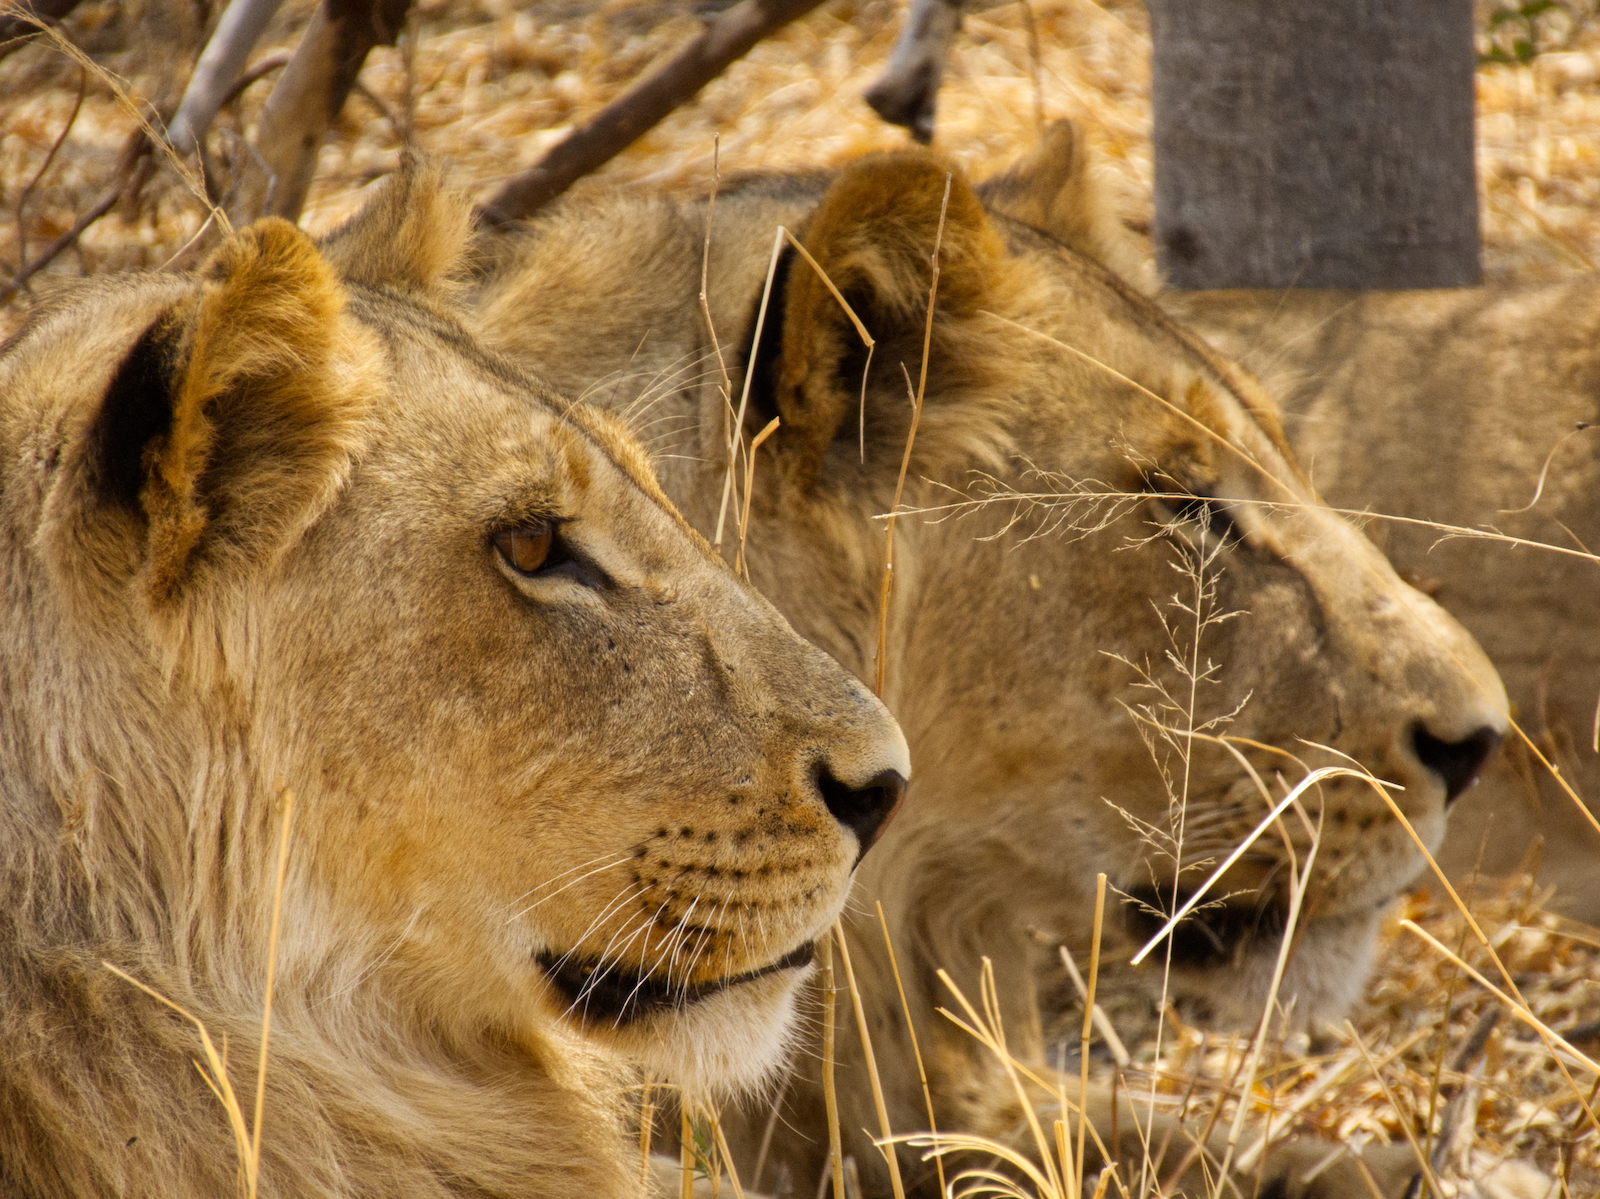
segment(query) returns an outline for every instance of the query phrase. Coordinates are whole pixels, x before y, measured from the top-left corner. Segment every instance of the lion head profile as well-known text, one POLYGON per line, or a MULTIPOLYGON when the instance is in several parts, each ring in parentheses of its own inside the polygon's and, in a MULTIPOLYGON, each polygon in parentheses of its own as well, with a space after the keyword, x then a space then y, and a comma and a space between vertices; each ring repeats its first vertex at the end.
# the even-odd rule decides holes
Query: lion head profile
MULTIPOLYGON (((707 203, 625 195, 573 200, 497 245, 474 299, 477 327, 494 343, 601 406, 631 413, 663 450, 662 484, 699 528, 714 528, 725 468, 725 412, 745 394, 748 433, 782 421, 758 456, 747 551, 752 577, 802 633, 866 679, 884 666, 884 698, 906 731, 918 772, 903 813, 858 881, 859 913, 848 922, 891 1125, 899 1133, 928 1126, 906 1015, 919 1032, 940 1128, 1003 1133, 1018 1112, 985 1049, 936 1013, 950 1001, 941 968, 975 1001, 987 956, 1012 1050, 1042 1062, 1053 1020, 1076 1007, 1058 951, 1088 960, 1097 873, 1112 886, 1100 995, 1131 1037, 1165 1000, 1198 1024, 1253 1028, 1267 999, 1290 908, 1291 880, 1317 850, 1279 999, 1306 1026, 1340 1015, 1361 990, 1385 907, 1412 881, 1443 832, 1446 805, 1469 786, 1507 729, 1501 681, 1470 635, 1396 573, 1365 535, 1323 505, 1288 451, 1271 398, 1103 264, 1120 260, 1115 228, 1094 209, 1081 138, 1065 124, 1011 173, 974 188, 948 162, 920 152, 871 156, 832 172, 742 180, 707 203), (1305 813, 1255 839, 1155 957, 1137 968, 1129 958, 1311 768, 1356 767, 1383 781, 1413 831, 1402 827, 1370 779, 1329 776, 1305 798, 1305 813), (888 609, 882 620, 885 530, 908 455, 888 609), (904 1012, 873 904, 881 902, 906 989, 904 1012), (769 252, 780 224, 806 248, 769 252), (706 262, 708 310, 695 301, 706 262)), ((816 1067, 800 1057, 772 1143, 800 1193, 814 1185, 827 1145, 816 1067)), ((888 1192, 881 1156, 864 1138, 879 1122, 863 1072, 841 1073, 840 1123, 869 1190, 888 1192)), ((932 1186, 933 1173, 906 1150, 904 1175, 932 1186)))
POLYGON ((571 404, 467 335, 437 283, 463 238, 465 212, 424 173, 407 172, 321 247, 284 221, 263 221, 229 238, 198 273, 101 279, 52 299, 0 353, 0 495, 7 614, 0 653, 0 838, 6 846, 0 931, 0 1189, 20 1196, 215 1196, 233 1189, 236 1164, 225 1114, 192 1064, 200 1049, 191 1023, 104 968, 106 962, 195 1016, 234 1066, 256 1063, 273 905, 281 903, 259 1183, 263 1196, 631 1195, 643 1186, 621 1143, 623 1062, 637 1062, 687 1087, 724 1091, 762 1078, 779 1059, 813 944, 837 916, 853 869, 899 800, 908 768, 905 743, 882 706, 722 564, 665 499, 639 449, 609 417, 571 404), (278 893, 274 862, 293 795, 287 877, 278 893))

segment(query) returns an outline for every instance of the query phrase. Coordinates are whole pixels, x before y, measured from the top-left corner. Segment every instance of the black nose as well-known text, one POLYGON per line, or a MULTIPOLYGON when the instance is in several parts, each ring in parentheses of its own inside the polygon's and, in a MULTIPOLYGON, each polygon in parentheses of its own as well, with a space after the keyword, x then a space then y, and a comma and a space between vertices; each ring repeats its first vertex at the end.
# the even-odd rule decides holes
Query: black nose
POLYGON ((1420 723, 1414 727, 1412 735, 1413 749, 1421 762, 1443 780, 1446 791, 1445 801, 1448 805, 1473 785, 1484 766, 1500 744, 1503 735, 1489 727, 1481 727, 1461 741, 1448 741, 1432 736, 1420 723))
POLYGON ((862 787, 851 787, 835 777, 825 762, 816 766, 815 782, 826 806, 836 820, 854 833, 860 846, 856 864, 876 840, 885 825, 898 808, 904 796, 907 780, 895 770, 885 770, 862 787))

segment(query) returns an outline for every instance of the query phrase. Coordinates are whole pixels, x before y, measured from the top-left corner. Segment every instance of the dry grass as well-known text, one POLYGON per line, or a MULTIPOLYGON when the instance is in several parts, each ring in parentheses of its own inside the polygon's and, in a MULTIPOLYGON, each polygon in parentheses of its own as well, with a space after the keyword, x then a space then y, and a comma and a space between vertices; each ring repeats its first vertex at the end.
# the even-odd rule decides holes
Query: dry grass
MULTIPOLYGON (((1536 1170, 1573 1196, 1600 1193, 1600 1137, 1551 1050, 1502 1009, 1490 992, 1398 923, 1408 918, 1495 980, 1497 976, 1461 911, 1435 889, 1409 896, 1388 930, 1376 979, 1352 1025, 1319 1041, 1204 1037, 1169 1018, 1162 1041, 1136 1045, 1119 1084, 1218 1127, 1240 1126, 1239 1161, 1253 1162, 1262 1131, 1308 1130, 1345 1143, 1417 1138, 1445 1194, 1538 1195, 1536 1170), (1247 1056, 1260 1062, 1240 1085, 1247 1056)), ((642 3, 542 0, 516 11, 507 0, 421 0, 403 46, 375 51, 322 157, 305 223, 320 229, 353 209, 363 186, 393 168, 406 140, 453 163, 461 179, 485 192, 526 164, 697 27, 688 0, 642 3)), ((976 176, 1006 165, 1033 137, 1040 116, 1082 119, 1106 162, 1107 182, 1134 227, 1148 225, 1150 183, 1148 41, 1143 7, 1125 0, 1034 0, 1041 53, 1035 61, 1021 3, 968 18, 940 103, 939 146, 976 176)), ((859 97, 881 68, 901 11, 884 0, 838 0, 763 46, 582 188, 628 181, 699 191, 710 185, 716 134, 723 173, 835 164, 867 150, 903 145, 907 136, 878 122, 859 97)), ((1591 29, 1532 67, 1492 66, 1479 72, 1479 158, 1485 264, 1491 278, 1547 278, 1600 264, 1600 31, 1591 29)), ((87 211, 102 194, 138 119, 107 85, 49 46, 31 46, 0 62, 0 282, 87 211)), ((1527 877, 1477 885, 1469 902, 1533 1015, 1591 1057, 1600 1051, 1600 935, 1550 915, 1527 877)), ((183 253, 205 221, 206 206, 170 167, 161 167, 0 312, 0 335, 16 327, 40 292, 58 277, 164 264, 183 253)), ((204 35, 200 13, 174 0, 86 3, 65 28, 70 39, 156 110, 171 112, 204 35)), ((219 155, 227 163, 269 88, 260 82, 219 119, 219 155)), ((310 11, 310 0, 290 0, 257 53, 259 63, 291 46, 310 11)), ((1574 1059, 1567 1064, 1580 1086, 1600 1086, 1574 1059)))
MULTIPOLYGON (((1350 1027, 1312 1043, 1303 1037, 1273 1044, 1254 1083, 1245 1088, 1252 1129, 1239 1144, 1248 1148, 1269 1118, 1274 1136, 1296 1131, 1356 1145, 1402 1141, 1409 1130, 1425 1142, 1447 1194, 1498 1194, 1494 1187, 1520 1186, 1505 1195, 1544 1194, 1526 1189, 1540 1171, 1547 1184, 1565 1175, 1572 1197, 1600 1191, 1600 1139, 1550 1055, 1530 1029, 1503 1013, 1503 1006, 1447 960, 1401 930, 1401 920, 1412 920, 1492 977, 1494 972, 1453 903, 1436 889, 1415 891, 1389 921, 1373 982, 1350 1027)), ((1481 885, 1470 906, 1520 987, 1531 1012, 1548 1025, 1569 1031, 1592 1056, 1600 1042, 1600 939, 1592 928, 1571 925, 1543 910, 1545 895, 1525 876, 1481 885)), ((1123 1074, 1124 1085, 1138 1095, 1153 1087, 1163 1101, 1204 1127, 1211 1104, 1222 1103, 1221 1125, 1232 1119, 1241 1101, 1240 1067, 1250 1047, 1246 1038, 1208 1036, 1173 1020, 1158 1058, 1151 1043, 1133 1047, 1134 1062, 1123 1074)), ((1600 1079, 1573 1068, 1580 1085, 1593 1088, 1600 1079)))

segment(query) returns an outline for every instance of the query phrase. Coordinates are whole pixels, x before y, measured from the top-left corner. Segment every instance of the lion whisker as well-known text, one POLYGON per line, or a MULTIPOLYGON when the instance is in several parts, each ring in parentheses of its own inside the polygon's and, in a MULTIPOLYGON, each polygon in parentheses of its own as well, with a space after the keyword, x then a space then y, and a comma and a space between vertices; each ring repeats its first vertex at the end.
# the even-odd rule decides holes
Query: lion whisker
POLYGON ((604 922, 612 912, 623 904, 643 894, 647 887, 642 882, 635 882, 614 897, 590 923, 582 935, 575 940, 570 948, 557 958, 554 965, 557 970, 565 965, 580 948, 594 930, 604 922), (636 894, 629 896, 628 891, 636 889, 636 894))
MULTIPOLYGON (((623 854, 567 883, 556 891, 507 918, 505 924, 519 918, 547 900, 559 895, 572 886, 595 874, 629 860, 633 854, 623 854)), ((601 858, 594 858, 555 877, 526 892, 511 903, 520 902, 562 878, 597 862, 601 858)))

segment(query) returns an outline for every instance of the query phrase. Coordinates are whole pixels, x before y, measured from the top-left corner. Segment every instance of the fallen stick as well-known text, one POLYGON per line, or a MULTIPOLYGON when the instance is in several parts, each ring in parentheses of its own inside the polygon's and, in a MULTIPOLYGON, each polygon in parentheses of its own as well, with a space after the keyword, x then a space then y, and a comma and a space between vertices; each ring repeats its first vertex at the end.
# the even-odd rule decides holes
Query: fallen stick
POLYGON ((744 0, 707 24, 704 30, 666 63, 654 70, 551 148, 537 164, 509 180, 476 214, 480 225, 500 226, 528 216, 565 191, 576 180, 608 162, 681 105, 764 38, 817 7, 822 0, 744 0))

